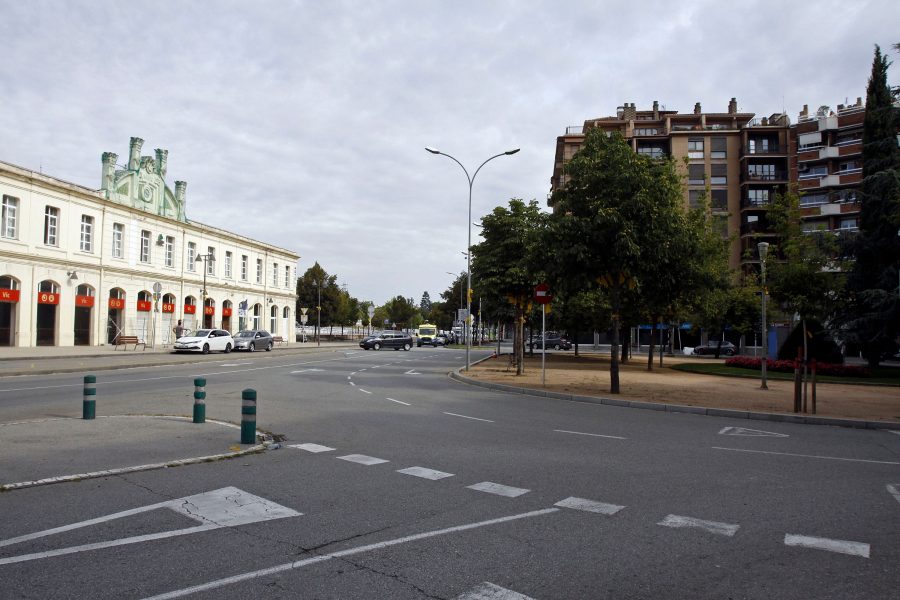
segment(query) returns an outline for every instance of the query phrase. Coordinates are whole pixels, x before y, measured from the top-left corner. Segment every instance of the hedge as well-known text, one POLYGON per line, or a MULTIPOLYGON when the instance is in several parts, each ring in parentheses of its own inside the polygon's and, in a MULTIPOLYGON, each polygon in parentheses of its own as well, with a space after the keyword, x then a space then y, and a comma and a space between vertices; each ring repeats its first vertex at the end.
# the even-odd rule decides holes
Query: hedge
MULTIPOLYGON (((834 363, 816 362, 817 373, 821 375, 859 377, 869 377, 870 373, 868 369, 862 366, 838 364, 834 363)), ((761 366, 761 358, 737 356, 726 359, 725 365, 731 367, 759 370, 761 366)), ((793 372, 795 368, 795 360, 776 360, 768 359, 766 370, 780 372, 793 372)))

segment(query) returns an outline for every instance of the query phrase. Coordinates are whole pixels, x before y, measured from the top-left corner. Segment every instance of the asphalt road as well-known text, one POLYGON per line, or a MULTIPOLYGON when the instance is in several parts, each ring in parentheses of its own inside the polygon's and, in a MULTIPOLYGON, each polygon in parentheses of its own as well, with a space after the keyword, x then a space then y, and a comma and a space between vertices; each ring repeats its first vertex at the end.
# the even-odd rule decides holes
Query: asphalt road
MULTIPOLYGON (((108 371, 98 375, 97 414, 190 414, 194 375, 207 377, 207 418, 239 422, 241 389, 258 390, 258 427, 286 437, 283 448, 229 460, 25 489, 0 494, 0 598, 319 598, 324 599, 515 598, 692 598, 839 599, 900 598, 900 435, 891 432, 765 422, 629 409, 494 392, 448 379, 447 372, 464 364, 463 350, 418 348, 408 352, 351 350, 298 356, 267 354, 217 356, 198 364, 108 371), (34 535, 90 520, 85 526, 34 535)), ((81 377, 72 374, 0 379, 0 422, 80 414, 81 377)))

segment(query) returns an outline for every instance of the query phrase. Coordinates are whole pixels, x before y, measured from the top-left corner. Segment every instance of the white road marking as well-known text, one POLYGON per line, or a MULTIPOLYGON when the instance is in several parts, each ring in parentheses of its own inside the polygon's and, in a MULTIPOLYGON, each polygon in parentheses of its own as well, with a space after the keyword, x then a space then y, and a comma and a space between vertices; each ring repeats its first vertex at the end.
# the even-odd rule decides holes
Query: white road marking
POLYGON ((332 451, 336 449, 322 445, 311 443, 304 443, 300 444, 289 445, 288 447, 295 448, 307 451, 313 453, 318 453, 332 451))
POLYGON ((739 427, 725 427, 718 432, 721 435, 746 436, 751 437, 789 437, 789 435, 785 434, 745 428, 739 427))
POLYGON ((352 377, 348 375, 347 378, 347 380, 351 380, 352 378, 352 377))
POLYGON ((411 369, 404 374, 409 375, 417 375, 422 374, 419 372, 414 371, 416 370, 411 369))
POLYGON ((466 487, 474 490, 512 498, 517 497, 529 492, 531 490, 513 487, 491 482, 482 482, 466 487))
POLYGON ((0 559, 0 565, 16 563, 87 551, 174 537, 226 527, 231 527, 264 521, 302 515, 301 513, 233 487, 227 487, 209 492, 119 512, 97 518, 1 541, 0 547, 32 540, 158 509, 164 508, 172 510, 202 524, 182 529, 125 538, 11 557, 0 559))
POLYGON ((337 552, 283 564, 268 568, 229 577, 143 599, 146 600, 168 600, 206 591, 249 580, 307 566, 332 559, 344 557, 429 538, 527 518, 535 517, 553 513, 560 509, 550 508, 535 511, 437 530, 430 531, 349 549, 337 552))
POLYGON ((322 372, 325 370, 315 368, 311 368, 309 369, 305 369, 290 371, 290 374, 297 374, 309 372, 322 372))
POLYGON ((893 484, 892 486, 890 483, 887 487, 888 492, 900 503, 900 484, 893 484))
POLYGON ((806 536, 794 534, 786 534, 784 540, 784 545, 824 550, 839 553, 867 558, 870 558, 870 545, 865 543, 806 536))
POLYGON ((385 399, 402 405, 409 406, 411 404, 391 398, 389 398, 389 397, 385 399))
POLYGON ((886 430, 889 432, 893 434, 900 435, 900 430, 886 430))
POLYGON ((454 476, 453 474, 439 471, 422 467, 412 467, 396 471, 400 473, 432 480, 437 480, 454 476))
POLYGON ((228 367, 243 366, 249 364, 253 364, 250 362, 245 362, 241 363, 229 363, 221 364, 220 366, 224 367, 228 367))
POLYGON ((629 438, 614 436, 589 433, 573 431, 565 430, 554 430, 554 432, 565 433, 571 434, 588 436, 605 438, 625 440, 629 438))
POLYGON ((364 389, 362 388, 358 388, 359 391, 364 393, 366 394, 370 394, 373 392, 364 389))
POLYGON ((348 455, 339 457, 339 459, 364 465, 368 466, 390 462, 387 460, 381 459, 369 456, 357 454, 348 455))
POLYGON ((900 462, 882 461, 836 457, 813 455, 809 455, 767 451, 741 449, 720 447, 712 447, 713 449, 740 452, 753 453, 808 458, 853 462, 857 462, 879 464, 900 465, 900 462))
POLYGON ((604 503, 591 500, 574 497, 570 497, 554 504, 554 506, 607 515, 613 515, 626 507, 623 506, 604 503))
POLYGON ((351 386, 354 386, 355 388, 356 384, 355 383, 351 381, 352 382, 349 382, 351 386))
POLYGON ((735 535, 739 528, 739 525, 726 523, 703 520, 689 517, 670 514, 656 524, 662 526, 676 528, 684 528, 688 527, 701 529, 710 533, 731 537, 735 535))
POLYGON ((463 418, 480 421, 493 423, 495 421, 485 419, 468 416, 454 413, 446 412, 442 414, 463 418))
POLYGON ((496 585, 489 582, 485 582, 454 598, 454 600, 534 600, 533 598, 524 595, 496 585))

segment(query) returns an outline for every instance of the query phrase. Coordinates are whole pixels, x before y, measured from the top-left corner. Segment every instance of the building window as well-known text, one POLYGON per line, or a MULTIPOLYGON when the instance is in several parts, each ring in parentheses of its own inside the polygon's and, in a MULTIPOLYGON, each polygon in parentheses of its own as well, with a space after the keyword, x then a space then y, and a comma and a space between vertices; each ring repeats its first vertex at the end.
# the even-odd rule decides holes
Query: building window
POLYGON ((225 251, 225 264, 224 268, 225 270, 224 275, 227 279, 232 277, 232 260, 233 256, 231 251, 225 251))
POLYGON ((688 166, 689 171, 688 180, 689 185, 705 185, 705 168, 703 164, 692 165, 694 164, 688 166))
POLYGON ((174 236, 167 236, 165 239, 165 265, 168 267, 174 267, 174 236))
POLYGON ((51 206, 46 206, 45 211, 44 234, 44 244, 51 246, 58 246, 58 235, 59 209, 51 206))
POLYGON ((727 185, 727 164, 711 164, 711 172, 710 185, 727 185))
POLYGON ((635 128, 633 135, 636 136, 653 136, 658 135, 658 128, 635 128))
POLYGON ((704 159, 704 140, 701 138, 697 139, 688 139, 688 159, 704 159))
POLYGON ((834 192, 833 197, 833 201, 839 203, 852 202, 856 202, 857 198, 857 190, 853 189, 845 189, 834 192))
POLYGON ((857 130, 855 131, 839 132, 836 137, 836 145, 838 146, 850 144, 858 142, 862 140, 862 130, 857 130))
POLYGON ((801 179, 806 179, 810 178, 823 177, 828 175, 828 169, 826 165, 816 165, 818 166, 808 167, 801 166, 799 177, 801 179))
POLYGON ((747 199, 749 205, 756 206, 760 206, 769 204, 770 190, 766 189, 749 189, 747 199))
POLYGON ((829 202, 827 193, 816 193, 814 194, 805 194, 800 197, 800 207, 816 206, 828 203, 829 202))
POLYGON ((689 190, 689 208, 699 208, 701 204, 701 200, 705 197, 705 190, 689 190))
POLYGON ((838 168, 838 172, 846 172, 855 171, 861 169, 861 162, 854 160, 839 163, 838 168))
POLYGON ((801 226, 802 232, 805 233, 818 233, 823 232, 828 230, 827 223, 820 221, 804 221, 801 226))
POLYGON ((270 331, 274 334, 277 330, 277 324, 278 310, 277 306, 273 305, 270 310, 270 331))
POLYGON ((211 276, 215 274, 215 256, 213 247, 208 247, 207 250, 206 271, 207 275, 211 276))
POLYGON ((657 144, 647 144, 638 146, 637 151, 639 154, 653 158, 663 158, 667 154, 664 146, 657 144))
POLYGON ((291 287, 290 274, 291 276, 291 267, 289 266, 285 266, 285 288, 286 288, 290 289, 291 287))
POLYGON ((140 249, 140 262, 145 263, 149 263, 151 258, 151 232, 143 229, 141 232, 140 249))
POLYGON ((18 198, 5 195, 2 198, 2 220, 0 220, 0 237, 16 239, 17 235, 17 220, 18 198))
POLYGON ((727 137, 711 137, 711 152, 710 157, 713 159, 723 159, 727 158, 727 137))
POLYGON ((278 283, 278 263, 273 263, 272 280, 272 285, 273 287, 277 287, 278 283))
POLYGON ((257 258, 256 261, 256 283, 261 284, 263 277, 263 263, 262 259, 257 258))
POLYGON ((845 218, 840 220, 839 227, 840 230, 849 231, 856 230, 858 227, 858 218, 852 217, 854 218, 845 218))
POLYGON ((248 255, 242 255, 241 260, 241 281, 248 281, 248 255))
POLYGON ((775 164, 750 164, 748 167, 748 175, 749 179, 772 181, 776 179, 775 164))
POLYGON ((124 228, 124 224, 118 223, 113 223, 112 250, 112 256, 115 258, 123 258, 123 248, 124 228))
POLYGON ((728 205, 728 197, 727 190, 723 189, 711 190, 711 206, 712 210, 720 212, 723 211, 727 211, 728 205))
POLYGON ((192 242, 188 242, 187 255, 187 270, 192 272, 196 270, 195 264, 197 252, 196 251, 196 243, 192 242))
POLYGON ((82 215, 80 229, 80 249, 82 252, 91 253, 93 249, 93 230, 94 218, 87 215, 82 215))

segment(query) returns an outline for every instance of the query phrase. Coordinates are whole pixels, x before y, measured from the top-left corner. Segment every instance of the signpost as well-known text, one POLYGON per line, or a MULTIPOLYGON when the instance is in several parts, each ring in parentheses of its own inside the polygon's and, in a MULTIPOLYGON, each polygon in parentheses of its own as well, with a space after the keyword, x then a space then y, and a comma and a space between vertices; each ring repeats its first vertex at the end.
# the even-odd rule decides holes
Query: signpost
POLYGON ((152 287, 153 291, 154 309, 150 316, 151 324, 151 348, 155 348, 155 344, 157 321, 158 317, 156 315, 159 311, 159 302, 161 295, 162 286, 160 282, 155 282, 152 287))
POLYGON ((373 325, 372 320, 374 316, 375 312, 375 308, 374 305, 369 305, 367 309, 367 313, 369 321, 369 324, 370 334, 373 333, 373 325))
POLYGON ((545 385, 545 367, 546 345, 546 318, 547 306, 552 300, 552 296, 549 291, 549 285, 545 283, 540 283, 535 287, 534 294, 534 301, 542 306, 542 356, 542 385, 545 385))

